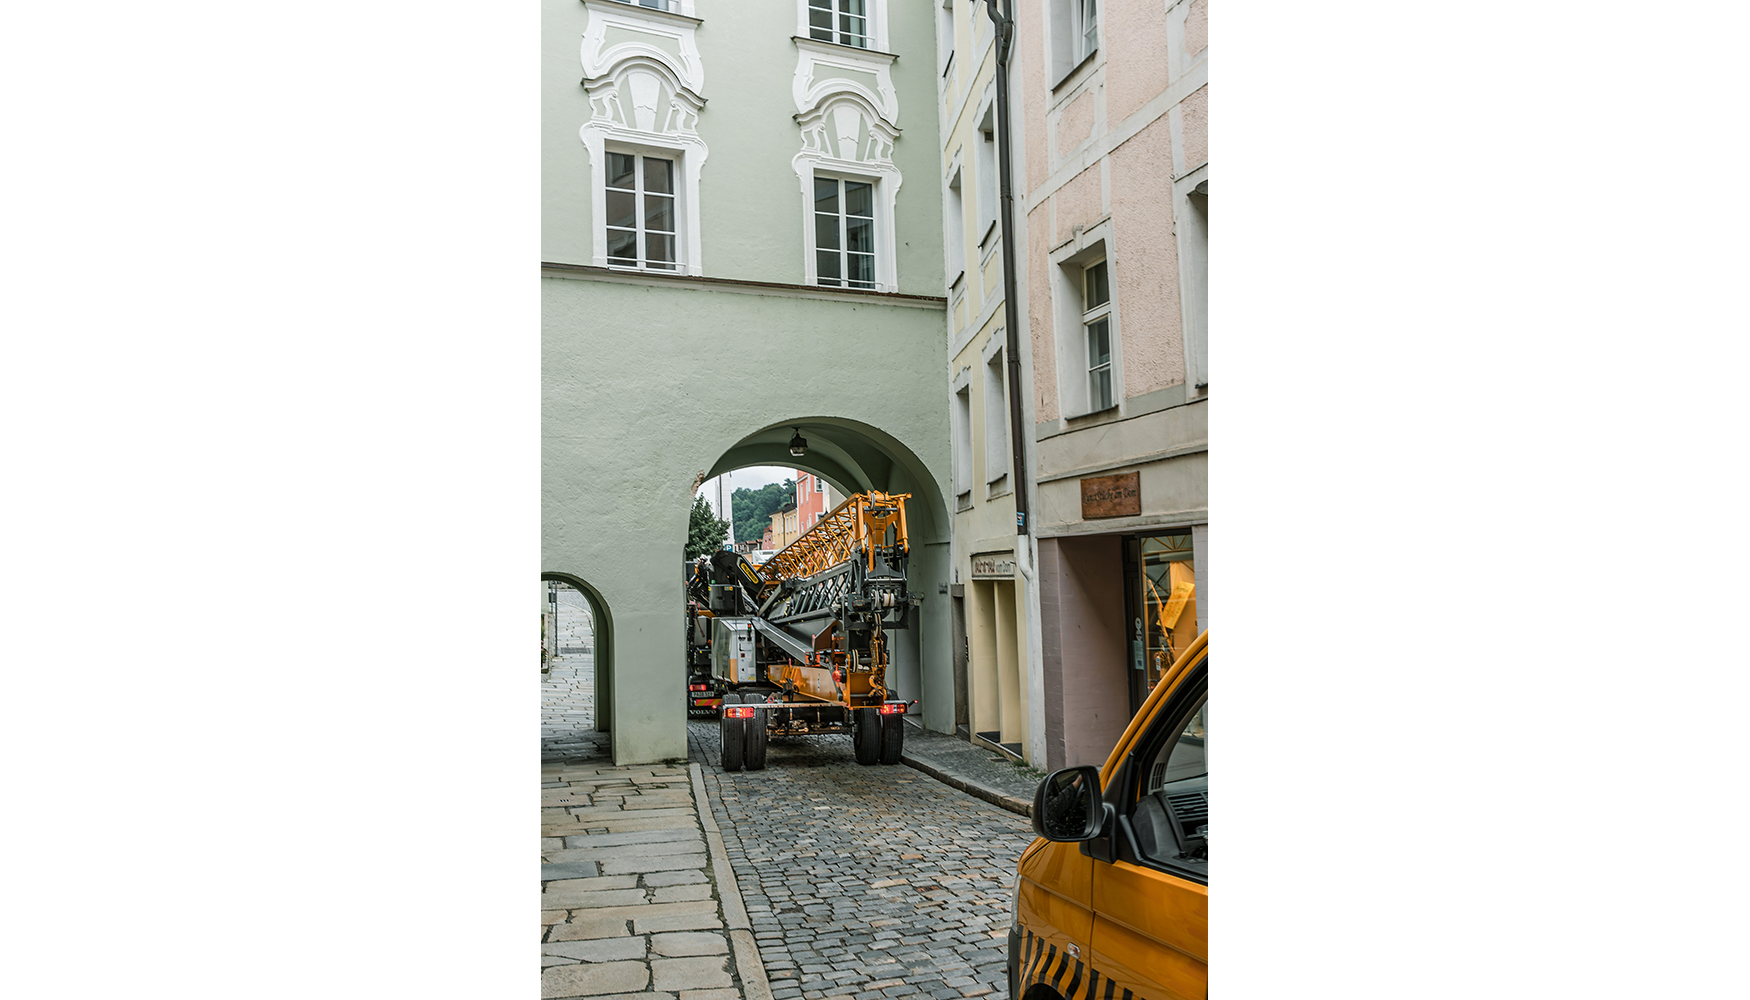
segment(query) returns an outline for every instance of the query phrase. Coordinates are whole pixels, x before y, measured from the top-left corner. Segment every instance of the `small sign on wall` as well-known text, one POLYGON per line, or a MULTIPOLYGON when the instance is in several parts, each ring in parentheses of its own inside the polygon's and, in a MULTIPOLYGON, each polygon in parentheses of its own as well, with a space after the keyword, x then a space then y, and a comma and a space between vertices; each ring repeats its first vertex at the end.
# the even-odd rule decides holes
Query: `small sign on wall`
POLYGON ((973 579, 1005 580, 1014 578, 1015 570, 1015 559, 1012 553, 973 554, 971 564, 971 574, 973 579))
POLYGON ((1140 472, 1132 472, 1116 475, 1080 479, 1082 519, 1094 519, 1136 515, 1140 514, 1140 472))

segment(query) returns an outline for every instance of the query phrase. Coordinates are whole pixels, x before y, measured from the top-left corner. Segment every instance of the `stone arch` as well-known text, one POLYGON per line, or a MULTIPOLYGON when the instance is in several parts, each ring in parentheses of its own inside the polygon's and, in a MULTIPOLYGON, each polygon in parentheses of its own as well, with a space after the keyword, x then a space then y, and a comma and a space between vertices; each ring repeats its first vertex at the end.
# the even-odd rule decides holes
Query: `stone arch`
POLYGON ((578 576, 570 573, 554 571, 542 571, 541 582, 561 582, 581 592, 590 606, 595 639, 595 727, 598 732, 608 732, 611 746, 614 739, 612 689, 614 670, 614 639, 613 618, 606 601, 599 590, 578 576))
POLYGON ((814 416, 793 418, 767 425, 732 444, 705 473, 708 478, 755 464, 800 469, 819 476, 845 496, 870 490, 910 494, 906 512, 912 551, 909 588, 922 598, 916 624, 895 647, 899 696, 921 702, 921 721, 930 729, 953 732, 953 686, 950 613, 945 595, 951 564, 949 548, 951 521, 943 493, 927 465, 903 442, 875 426, 850 418, 814 416), (788 443, 797 428, 809 444, 803 457, 790 456, 788 443))

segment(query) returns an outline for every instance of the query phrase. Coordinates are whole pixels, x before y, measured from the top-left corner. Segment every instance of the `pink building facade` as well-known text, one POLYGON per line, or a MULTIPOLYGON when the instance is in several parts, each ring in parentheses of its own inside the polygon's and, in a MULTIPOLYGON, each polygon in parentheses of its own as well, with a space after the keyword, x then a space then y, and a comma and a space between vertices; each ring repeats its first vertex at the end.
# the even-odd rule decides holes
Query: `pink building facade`
POLYGON ((1208 0, 1046 0, 1016 4, 1016 226, 1020 228, 1023 336, 1031 382, 1029 447, 1038 556, 1039 665, 1047 768, 1102 762, 1154 681, 1208 621, 1207 485, 1208 367, 1207 262, 1209 146, 1208 0))

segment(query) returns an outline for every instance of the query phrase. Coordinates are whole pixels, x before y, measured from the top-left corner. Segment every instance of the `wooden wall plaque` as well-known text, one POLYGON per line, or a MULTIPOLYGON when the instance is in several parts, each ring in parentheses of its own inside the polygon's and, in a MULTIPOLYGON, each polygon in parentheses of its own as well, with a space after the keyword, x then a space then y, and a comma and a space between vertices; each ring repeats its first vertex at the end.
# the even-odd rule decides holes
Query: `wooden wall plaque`
POLYGON ((1131 472, 1117 475, 1080 479, 1082 519, 1093 519, 1140 515, 1140 472, 1131 472))

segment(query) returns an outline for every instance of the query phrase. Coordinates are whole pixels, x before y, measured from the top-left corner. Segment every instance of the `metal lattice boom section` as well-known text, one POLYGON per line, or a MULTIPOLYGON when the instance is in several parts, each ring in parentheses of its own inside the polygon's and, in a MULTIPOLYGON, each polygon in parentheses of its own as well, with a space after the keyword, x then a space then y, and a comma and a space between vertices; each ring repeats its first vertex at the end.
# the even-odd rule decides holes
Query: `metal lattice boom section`
POLYGON ((806 579, 859 556, 863 557, 866 569, 873 570, 876 547, 885 545, 891 528, 898 554, 908 552, 904 502, 911 494, 893 494, 871 491, 853 495, 760 567, 761 574, 773 585, 783 580, 806 579))

